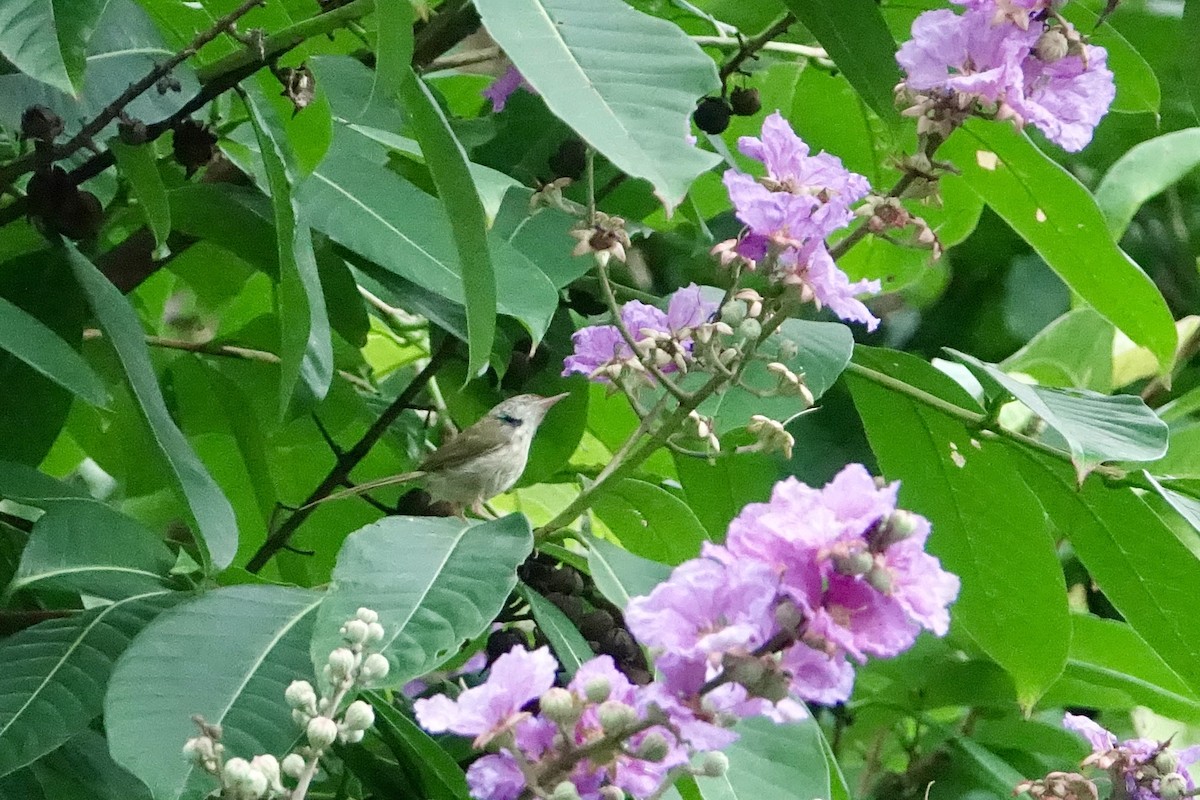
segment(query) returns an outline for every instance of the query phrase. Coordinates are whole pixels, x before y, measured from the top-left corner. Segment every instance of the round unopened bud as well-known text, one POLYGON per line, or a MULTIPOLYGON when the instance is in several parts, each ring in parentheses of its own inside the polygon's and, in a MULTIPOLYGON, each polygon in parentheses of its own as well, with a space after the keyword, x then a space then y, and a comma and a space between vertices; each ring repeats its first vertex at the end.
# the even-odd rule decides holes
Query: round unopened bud
POLYGON ((796 604, 789 600, 783 600, 775 607, 774 616, 776 623, 781 630, 795 634, 799 631, 805 620, 804 614, 796 604))
POLYGON ((874 560, 872 554, 864 550, 858 550, 853 552, 836 554, 831 559, 835 570, 839 574, 852 577, 866 574, 873 568, 874 560))
POLYGON ((599 793, 601 800, 625 800, 626 794, 623 790, 616 786, 611 785, 607 785, 600 788, 599 793))
POLYGON ((215 752, 213 740, 206 736, 189 738, 183 748, 184 755, 189 759, 198 763, 215 758, 215 752))
POLYGON ((740 323, 737 329, 737 333, 739 337, 749 340, 756 340, 761 336, 762 330, 761 324, 757 319, 751 318, 747 318, 740 323))
POLYGON ((893 587, 893 581, 891 573, 887 568, 875 563, 865 575, 865 579, 868 584, 881 593, 887 595, 891 594, 893 587))
POLYGON ((390 665, 385 656, 378 653, 373 653, 365 657, 360 668, 359 676, 360 682, 367 684, 376 682, 386 677, 390 669, 390 665))
POLYGON ((636 758, 655 763, 663 762, 670 753, 670 746, 665 736, 657 731, 650 731, 638 745, 635 752, 636 758))
POLYGON ((1188 788, 1186 779, 1179 772, 1169 772, 1160 779, 1159 796, 1163 800, 1179 800, 1187 794, 1188 788))
POLYGON ((294 779, 299 778, 306 766, 305 759, 300 755, 296 753, 290 753, 281 761, 281 771, 285 774, 294 779))
POLYGON ((540 696, 539 707, 542 714, 552 721, 562 725, 569 725, 578 720, 581 709, 576 705, 576 700, 573 693, 561 687, 552 687, 540 696))
POLYGON ((378 613, 371 609, 364 607, 360 607, 356 612, 356 619, 368 624, 373 623, 377 623, 379 618, 378 613))
POLYGON ((379 622, 368 623, 368 628, 367 643, 373 643, 381 641, 384 637, 385 631, 384 627, 379 622))
POLYGON ((598 711, 598 718, 605 734, 610 735, 617 735, 633 727, 637 722, 637 713, 635 709, 627 704, 617 701, 609 700, 600 704, 598 711))
POLYGON ((867 534, 868 543, 871 549, 876 552, 884 552, 889 547, 912 536, 916 531, 920 523, 920 518, 915 514, 903 509, 896 509, 867 534))
POLYGON ((265 777, 269 788, 274 791, 282 793, 283 789, 281 782, 281 769, 279 761, 272 755, 268 754, 262 754, 254 757, 251 761, 251 767, 255 769, 265 777))
POLYGON ((330 653, 328 660, 328 664, 333 678, 338 680, 343 679, 351 674, 356 665, 356 661, 355 654, 350 650, 346 648, 337 648, 330 653))
POLYGON ((1154 766, 1161 774, 1165 774, 1175 772, 1178 766, 1178 759, 1175 753, 1169 750, 1163 750, 1154 757, 1154 766))
POLYGON ((306 728, 306 734, 308 742, 314 749, 322 750, 332 744, 337 738, 339 733, 337 723, 331 718, 324 716, 317 716, 310 720, 306 728))
POLYGON ((729 759, 725 754, 719 751, 710 751, 702 753, 699 757, 696 767, 696 773, 702 776, 715 778, 725 775, 729 767, 729 759))
POLYGON ((308 681, 296 680, 291 683, 285 691, 285 699, 289 707, 296 709, 311 709, 315 708, 317 697, 314 689, 308 681))
POLYGON ((241 758, 229 759, 224 766, 224 775, 226 784, 235 791, 237 797, 249 800, 256 800, 266 794, 269 783, 268 777, 249 762, 241 758))
POLYGON ((580 800, 580 795, 578 790, 571 781, 563 781, 556 785, 550 796, 550 800, 580 800))
POLYGON ((364 731, 360 730, 350 730, 349 729, 341 731, 339 738, 344 743, 351 744, 355 744, 362 741, 364 737, 364 731))
POLYGON ((368 624, 360 619, 352 619, 345 623, 341 628, 340 632, 346 642, 354 646, 360 645, 364 644, 367 640, 369 632, 368 624))
POLYGON ((1052 27, 1043 32, 1034 46, 1034 52, 1038 59, 1047 63, 1054 63, 1067 55, 1070 48, 1070 42, 1062 30, 1056 27, 1052 27))
POLYGON ((602 703, 608 700, 612 688, 608 679, 602 676, 598 676, 588 681, 584 686, 584 695, 587 700, 592 703, 602 703))
POLYGON ((739 325, 747 316, 747 306, 745 302, 740 300, 735 299, 728 302, 722 306, 720 320, 731 326, 739 325))
POLYGON ((356 700, 349 705, 344 714, 343 721, 345 727, 351 730, 365 730, 373 725, 375 720, 374 713, 371 705, 361 700, 356 700))

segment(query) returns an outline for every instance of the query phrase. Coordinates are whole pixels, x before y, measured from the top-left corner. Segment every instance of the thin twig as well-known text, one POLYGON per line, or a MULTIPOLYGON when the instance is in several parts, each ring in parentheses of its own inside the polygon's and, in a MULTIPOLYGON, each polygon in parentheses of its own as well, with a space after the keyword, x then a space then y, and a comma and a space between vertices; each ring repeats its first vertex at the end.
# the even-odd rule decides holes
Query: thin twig
POLYGON ((429 361, 356 443, 337 459, 327 475, 296 510, 273 532, 251 558, 245 569, 253 573, 258 573, 274 555, 287 544, 299 527, 313 512, 321 501, 338 489, 348 478, 352 470, 362 461, 391 425, 419 394, 429 380, 454 353, 454 340, 448 337, 431 355, 429 361))
POLYGON ((789 12, 784 14, 760 33, 744 41, 736 53, 727 60, 721 67, 719 71, 719 76, 723 84, 730 76, 734 74, 747 59, 753 56, 774 38, 783 34, 797 19, 789 12))
MULTIPOLYGON (((822 47, 785 42, 769 41, 760 46, 759 51, 776 52, 799 56, 824 62, 831 61, 826 51, 822 47)), ((712 47, 724 49, 732 49, 741 48, 744 42, 732 37, 705 35, 694 35, 689 38, 697 44, 703 47, 712 47)))
POLYGON ((497 45, 443 56, 432 61, 426 66, 423 72, 430 73, 464 67, 496 60, 501 57, 502 51, 497 45))

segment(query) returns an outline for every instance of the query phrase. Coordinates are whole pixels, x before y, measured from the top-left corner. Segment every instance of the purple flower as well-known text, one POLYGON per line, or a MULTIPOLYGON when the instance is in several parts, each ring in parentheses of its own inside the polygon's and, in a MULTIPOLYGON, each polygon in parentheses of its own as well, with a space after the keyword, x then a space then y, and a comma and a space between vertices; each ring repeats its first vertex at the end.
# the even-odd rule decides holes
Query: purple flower
POLYGON ((584 327, 574 333, 572 337, 574 352, 564 360, 563 376, 578 373, 590 376, 603 366, 629 358, 633 353, 615 325, 603 325, 584 327))
POLYGON ((1081 734, 1088 742, 1097 754, 1107 752, 1116 746, 1117 738, 1110 732, 1103 728, 1091 719, 1085 716, 1066 713, 1063 720, 1063 727, 1070 731, 1081 734))
POLYGON ((1105 115, 1116 95, 1113 75, 1106 65, 1107 53, 1102 47, 1086 46, 1087 66, 1079 56, 1070 55, 1048 64, 1033 58, 1025 59, 1023 91, 1010 96, 1010 104, 1025 120, 1038 128, 1052 141, 1071 152, 1079 151, 1090 142, 1094 129, 1105 115))
POLYGON ((531 652, 517 646, 495 660, 485 684, 463 691, 455 701, 441 695, 414 702, 414 711, 421 726, 432 733, 448 732, 475 737, 477 746, 481 746, 497 734, 509 729, 524 717, 521 709, 530 701, 537 698, 553 685, 558 664, 546 646, 531 652))
POLYGON ((1022 63, 1039 36, 1039 30, 1023 31, 1014 25, 994 25, 990 10, 972 8, 961 16, 945 8, 922 13, 912 24, 912 39, 903 44, 897 54, 897 61, 907 74, 906 84, 914 90, 934 90, 976 96, 990 102, 1001 102, 1012 89, 1023 81, 1022 63))
POLYGON ((526 788, 526 781, 517 763, 510 753, 487 754, 473 762, 466 772, 466 779, 471 797, 481 800, 516 800, 526 788))
POLYGON ((814 648, 803 642, 798 642, 783 652, 780 664, 792 675, 791 690, 797 696, 807 701, 828 705, 848 700, 852 691, 855 676, 853 667, 842 653, 831 655, 814 648))
POLYGON ((1164 783, 1170 781, 1176 784, 1171 793, 1174 798, 1196 788, 1188 767, 1200 759, 1200 745, 1174 751, 1165 743, 1143 738, 1118 741, 1117 737, 1087 717, 1066 713, 1063 720, 1064 728, 1082 735, 1092 747, 1092 754, 1083 761, 1084 765, 1093 764, 1109 771, 1115 780, 1124 779, 1127 796, 1136 800, 1162 800, 1164 783))
POLYGON ((515 66, 510 65, 502 75, 494 80, 482 93, 485 98, 491 101, 494 113, 499 113, 504 109, 510 96, 520 88, 533 92, 532 88, 524 79, 522 75, 515 66))

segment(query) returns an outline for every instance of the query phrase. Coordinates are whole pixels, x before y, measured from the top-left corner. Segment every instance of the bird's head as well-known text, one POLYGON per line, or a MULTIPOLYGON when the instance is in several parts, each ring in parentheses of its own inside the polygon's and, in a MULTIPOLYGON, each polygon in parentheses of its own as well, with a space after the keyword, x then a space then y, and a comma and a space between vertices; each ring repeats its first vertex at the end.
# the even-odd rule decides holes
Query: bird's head
POLYGON ((532 394, 518 395, 503 401, 489 412, 489 416, 508 426, 518 429, 536 430, 552 406, 567 396, 568 392, 548 397, 532 394))

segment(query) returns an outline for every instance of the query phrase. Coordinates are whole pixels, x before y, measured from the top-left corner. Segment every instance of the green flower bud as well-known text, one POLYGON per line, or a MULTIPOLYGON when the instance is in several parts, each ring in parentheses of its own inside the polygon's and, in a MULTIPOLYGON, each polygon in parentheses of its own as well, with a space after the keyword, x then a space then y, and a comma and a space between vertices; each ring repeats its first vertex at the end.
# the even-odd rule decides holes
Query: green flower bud
POLYGON ((601 800, 625 800, 625 792, 617 786, 607 785, 600 788, 599 792, 601 800))
POLYGON ((598 711, 598 717, 605 734, 616 735, 633 727, 637 722, 637 713, 635 709, 623 702, 609 700, 600 704, 598 711))
POLYGON ((725 754, 719 751, 704 752, 700 755, 695 769, 697 774, 706 777, 711 777, 715 778, 724 776, 729 767, 729 759, 725 754))
POLYGON ((372 707, 364 701, 356 700, 350 704, 343 716, 343 724, 347 729, 361 731, 371 727, 374 723, 374 713, 372 707))
POLYGON ((251 767, 263 775, 266 779, 268 786, 272 791, 282 793, 284 790, 281 783, 281 769, 279 761, 271 754, 262 754, 254 757, 251 761, 251 767))
POLYGON ((803 613, 795 603, 789 600, 784 600, 777 605, 774 611, 775 620, 780 629, 794 634, 798 632, 805 621, 805 617, 803 613))
POLYGON ((306 763, 304 758, 300 755, 296 753, 290 753, 281 761, 281 771, 285 774, 294 779, 298 779, 305 769, 306 763))
POLYGON ((670 746, 665 736, 657 731, 650 731, 638 745, 635 753, 636 757, 642 760, 657 763, 662 762, 668 755, 670 751, 670 746))
POLYGON ((1157 754, 1154 760, 1154 766, 1161 774, 1174 773, 1178 766, 1178 759, 1174 752, 1168 750, 1164 750, 1157 754))
POLYGON ((306 728, 306 735, 310 746, 319 751, 331 745, 337 738, 339 733, 337 724, 334 720, 324 716, 317 716, 310 720, 306 728))
POLYGON ((893 586, 893 580, 890 572, 886 567, 876 564, 865 574, 865 579, 868 584, 881 593, 887 595, 891 594, 893 586))
POLYGON ((915 533, 919 525, 919 517, 915 514, 903 509, 897 509, 871 529, 866 534, 869 546, 874 552, 882 553, 890 546, 908 538, 915 533))
POLYGON ((748 312, 747 306, 744 301, 735 299, 728 302, 722 306, 720 320, 731 326, 739 325, 742 321, 746 319, 748 312))
POLYGON ((576 703, 576 699, 573 693, 560 687, 552 687, 539 698, 539 707, 542 714, 552 721, 562 725, 571 725, 579 719, 581 709, 576 703))
POLYGON ((298 680, 292 682, 285 691, 285 700, 290 708, 297 709, 315 709, 317 698, 314 688, 308 681, 298 680))
POLYGON ((378 653, 372 653, 364 659, 360 669, 359 678, 361 684, 370 684, 378 681, 386 677, 390 669, 390 665, 385 656, 378 653))
POLYGON ((1060 60, 1068 54, 1071 45, 1067 37, 1060 28, 1055 27, 1045 30, 1034 45, 1034 52, 1038 59, 1047 63, 1052 63, 1060 60))
POLYGON ((864 550, 859 550, 849 553, 840 553, 833 556, 832 561, 835 571, 842 575, 850 577, 867 574, 874 565, 874 558, 872 554, 864 550))
POLYGON ((378 622, 378 614, 374 610, 364 607, 360 607, 356 613, 356 619, 368 624, 378 622))
POLYGON ((587 700, 592 703, 602 703, 606 701, 611 693, 611 684, 606 678, 598 677, 587 682, 584 687, 584 695, 587 700))
POLYGON ((580 800, 580 796, 578 791, 574 784, 570 781, 563 781, 556 785, 553 791, 550 795, 550 800, 580 800))
POLYGON ((330 653, 328 660, 331 676, 335 681, 339 681, 349 676, 357 665, 357 659, 355 653, 347 648, 337 648, 330 653))
POLYGON ((762 332, 761 324, 757 319, 751 318, 747 318, 742 321, 736 330, 739 337, 749 340, 757 340, 762 332))
POLYGON ((198 763, 215 758, 215 749, 213 740, 206 736, 201 736, 188 739, 183 748, 184 755, 190 760, 198 763))
POLYGON ((352 619, 347 622, 341 627, 340 632, 346 642, 353 646, 363 645, 367 639, 369 631, 368 624, 360 619, 352 619))
POLYGON ((1163 800, 1179 800, 1184 797, 1188 790, 1186 781, 1180 773, 1176 772, 1170 772, 1162 777, 1160 781, 1159 796, 1163 800))

